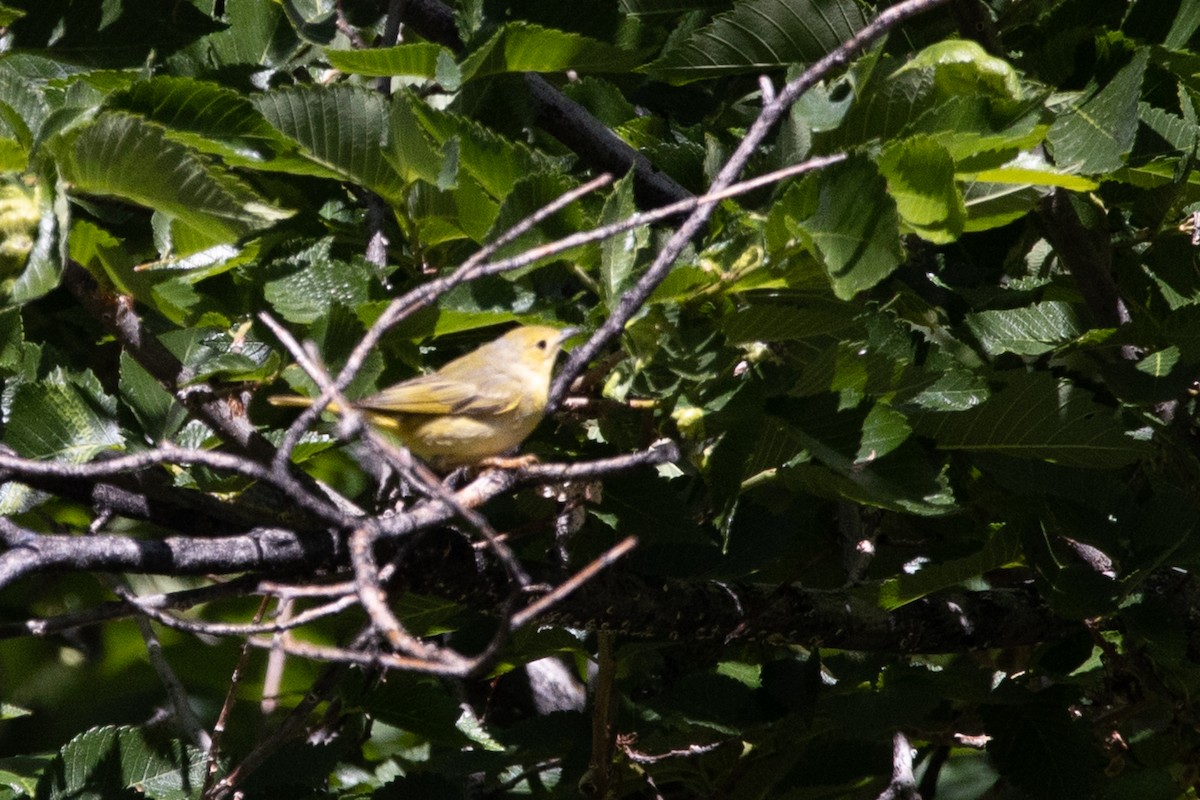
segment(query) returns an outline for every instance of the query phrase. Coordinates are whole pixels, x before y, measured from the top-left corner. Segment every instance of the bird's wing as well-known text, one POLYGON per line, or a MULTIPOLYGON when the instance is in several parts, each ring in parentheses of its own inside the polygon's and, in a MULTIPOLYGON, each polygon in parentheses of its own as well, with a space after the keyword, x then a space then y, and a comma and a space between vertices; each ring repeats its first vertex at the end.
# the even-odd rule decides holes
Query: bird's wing
POLYGON ((371 411, 430 415, 453 414, 476 416, 497 415, 512 411, 520 403, 520 398, 510 391, 506 393, 494 376, 481 382, 464 382, 435 373, 406 381, 355 403, 359 407, 371 411))

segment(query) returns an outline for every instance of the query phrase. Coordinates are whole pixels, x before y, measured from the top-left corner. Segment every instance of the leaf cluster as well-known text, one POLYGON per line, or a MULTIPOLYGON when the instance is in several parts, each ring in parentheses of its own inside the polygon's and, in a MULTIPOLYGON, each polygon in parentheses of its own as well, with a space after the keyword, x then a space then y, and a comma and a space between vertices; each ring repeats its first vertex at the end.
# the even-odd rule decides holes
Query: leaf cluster
MULTIPOLYGON (((830 164, 719 200, 660 282, 646 279, 679 218, 557 246, 658 205, 702 196, 781 88, 887 11, 855 0, 627 0, 592 4, 414 0, 401 4, 310 0, 49 1, 0 5, 0 479, 0 770, 0 797, 195 796, 232 773, 251 797, 671 796, 873 798, 896 785, 894 733, 915 744, 916 786, 924 798, 1191 797, 1196 791, 1200 629, 1196 380, 1200 377, 1199 10, 1190 0, 965 2, 909 20, 808 89, 753 151, 744 179, 828 156, 830 164), (353 580, 344 532, 318 512, 332 495, 382 521, 414 506, 365 446, 328 414, 294 444, 286 480, 266 470, 292 419, 262 399, 281 390, 316 396, 322 388, 262 320, 265 311, 337 374, 396 298, 426 287, 490 245, 492 269, 428 297, 384 331, 343 391, 352 400, 443 363, 516 323, 620 329, 523 449, 547 462, 588 462, 678 441, 680 459, 590 481, 490 493, 482 512, 538 586, 589 576, 542 621, 513 630, 480 678, 362 665, 332 669, 292 654, 280 678, 267 654, 253 650, 226 701, 243 636, 215 639, 161 625, 155 645, 178 675, 204 731, 226 710, 226 735, 212 760, 179 717, 159 725, 168 692, 126 603, 131 596, 191 609, 177 618, 202 624, 262 623, 257 593, 305 613, 325 588, 353 580), (617 164, 616 178, 501 241, 520 221, 617 164), (578 572, 627 535, 639 545, 604 576, 578 572), (23 573, 31 541, 74 554, 23 573), (147 459, 119 475, 76 471, 119 457, 147 459), (288 492, 327 488, 307 506, 288 492), (227 469, 229 453, 260 468, 227 469)), ((511 593, 465 517, 446 510, 421 537, 395 522, 376 551, 400 576, 387 586, 391 610, 413 636, 468 654, 487 652, 511 593)), ((297 632, 300 645, 340 647, 376 618, 360 607, 297 632)))

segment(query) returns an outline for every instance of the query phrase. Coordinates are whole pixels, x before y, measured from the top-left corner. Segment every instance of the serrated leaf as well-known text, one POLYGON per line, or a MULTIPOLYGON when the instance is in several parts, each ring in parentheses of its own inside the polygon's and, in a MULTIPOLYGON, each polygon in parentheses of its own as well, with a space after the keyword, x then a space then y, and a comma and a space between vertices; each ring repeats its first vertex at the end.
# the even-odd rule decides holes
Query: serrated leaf
POLYGON ((1143 457, 1148 451, 1147 443, 1132 437, 1116 412, 1095 402, 1089 393, 1065 381, 1058 381, 1051 374, 1015 372, 1005 375, 1005 384, 980 406, 961 412, 922 414, 913 418, 918 433, 933 437, 941 449, 1002 453, 1017 457, 1047 460, 1065 465, 1096 469, 1118 468, 1143 457))
MULTIPOLYGON (((552 160, 522 144, 511 140, 469 118, 446 111, 433 108, 410 93, 399 93, 393 102, 394 113, 393 130, 405 119, 404 113, 395 107, 404 103, 407 112, 415 118, 432 142, 432 155, 425 155, 418 161, 424 166, 419 176, 435 185, 445 162, 441 151, 449 142, 457 140, 459 163, 462 169, 475 178, 492 197, 502 201, 518 182, 532 173, 545 170, 555 164, 552 160)), ((417 163, 416 157, 398 150, 405 145, 399 141, 393 141, 391 151, 393 160, 398 163, 417 163)), ((404 142, 413 142, 416 138, 406 125, 404 142)))
POLYGON ((1154 107, 1142 101, 1139 105, 1139 117, 1148 127, 1161 137, 1174 149, 1183 152, 1190 152, 1196 145, 1199 132, 1194 122, 1189 122, 1177 115, 1160 108, 1154 107))
POLYGON ((274 127, 298 144, 307 160, 311 174, 351 181, 391 199, 401 199, 404 182, 383 156, 387 130, 387 110, 381 94, 347 83, 320 87, 295 87, 254 96, 254 105, 274 127))
POLYGON ((521 22, 513 22, 503 26, 485 43, 461 62, 461 74, 463 82, 491 75, 513 72, 559 72, 569 70, 580 72, 625 72, 636 66, 638 61, 633 53, 585 36, 521 22))
POLYGON ((195 788, 204 785, 206 757, 203 751, 177 740, 159 741, 142 728, 126 727, 94 728, 77 736, 62 748, 57 759, 58 768, 48 768, 39 783, 38 796, 53 800, 114 797, 133 791, 161 800, 185 800, 194 796, 195 788))
POLYGON ((730 341, 736 343, 780 341, 804 339, 834 334, 857 324, 853 316, 847 313, 846 305, 826 295, 804 293, 793 297, 789 305, 754 304, 722 319, 720 324, 730 341))
POLYGON ((308 249, 289 258, 287 262, 302 264, 300 268, 283 277, 267 281, 263 287, 264 297, 281 316, 291 322, 310 323, 327 313, 332 304, 339 303, 353 307, 369 299, 369 287, 375 278, 365 265, 351 263, 330 257, 331 242, 324 238, 308 249))
POLYGON ((98 381, 90 373, 72 377, 58 368, 42 381, 22 383, 16 390, 3 440, 18 453, 28 458, 83 463, 102 451, 119 448, 124 443, 115 419, 115 401, 103 393, 98 381))
POLYGON ((849 0, 746 0, 681 41, 646 69, 653 78, 679 84, 723 75, 749 72, 762 73, 795 64, 815 61, 839 46, 868 23, 861 5, 849 0))
POLYGON ((437 70, 440 56, 449 52, 445 47, 427 42, 421 42, 384 48, 348 50, 326 50, 325 55, 333 67, 348 73, 379 77, 388 77, 392 76, 433 78, 437 70))
POLYGON ((895 203, 887 193, 885 180, 868 160, 853 157, 822 174, 817 211, 801 223, 824 258, 825 267, 836 295, 844 301, 883 280, 903 262, 904 254, 900 243, 899 220, 895 203))
POLYGON ((875 403, 864 419, 861 442, 855 458, 855 463, 868 463, 884 456, 898 448, 913 432, 905 414, 882 403, 875 403))
POLYGON ((912 398, 911 402, 923 408, 934 411, 960 411, 975 407, 987 399, 990 393, 986 379, 979 374, 962 369, 953 369, 944 372, 931 384, 912 398))
POLYGON ((294 145, 281 135, 244 96, 219 84, 183 77, 162 75, 136 82, 123 91, 111 95, 105 102, 108 107, 136 113, 165 127, 165 136, 200 151, 219 155, 229 163, 253 167, 260 166, 284 152, 294 149, 294 145))
POLYGON ((1060 301, 1046 301, 1022 308, 974 312, 966 315, 966 323, 988 354, 994 356, 1007 352, 1022 355, 1041 355, 1080 335, 1082 327, 1071 304, 1060 301))
POLYGON ((188 418, 187 410, 166 391, 156 379, 126 353, 122 352, 120 358, 120 391, 123 402, 132 410, 147 438, 154 443, 167 440, 176 433, 188 418))
POLYGON ((72 132, 58 147, 60 172, 75 192, 119 197, 159 211, 184 222, 215 242, 235 240, 285 217, 288 213, 275 208, 239 179, 204 162, 188 148, 167 139, 160 127, 124 113, 107 113, 99 116, 94 123, 72 132))
POLYGON ((1132 147, 1138 124, 1138 99, 1150 51, 1144 48, 1136 53, 1128 65, 1122 68, 1107 85, 1074 106, 1072 110, 1055 121, 1047 135, 1056 162, 1060 167, 1076 169, 1085 174, 1096 174, 1120 168, 1132 147))

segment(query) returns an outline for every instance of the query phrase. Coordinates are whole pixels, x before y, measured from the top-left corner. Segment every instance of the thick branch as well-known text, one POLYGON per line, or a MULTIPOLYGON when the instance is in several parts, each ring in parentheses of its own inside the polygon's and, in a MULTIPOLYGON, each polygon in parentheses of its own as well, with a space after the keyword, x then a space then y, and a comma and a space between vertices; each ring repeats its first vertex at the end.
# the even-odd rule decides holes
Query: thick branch
POLYGON ((252 457, 268 463, 274 452, 274 447, 253 428, 245 414, 245 403, 240 399, 216 395, 205 385, 188 386, 194 375, 146 329, 134 309, 131 298, 103 290, 83 268, 74 262, 68 262, 64 272, 64 283, 82 306, 114 335, 131 356, 196 417, 207 425, 222 439, 252 457))
MULTIPOLYGON (((140 540, 110 534, 85 537, 39 534, 22 529, 0 517, 0 588, 28 574, 49 571, 125 571, 171 575, 293 570, 300 567, 343 566, 347 563, 345 538, 336 531, 297 531, 278 528, 260 528, 241 536, 175 537, 159 540, 140 540)), ((437 498, 420 504, 409 511, 379 519, 380 539, 398 538, 445 523, 460 515, 460 507, 474 508, 499 495, 523 485, 595 478, 641 466, 662 464, 679 459, 675 444, 665 441, 645 452, 577 464, 539 464, 520 470, 495 470, 486 472, 453 496, 453 504, 437 498)), ((75 469, 86 470, 89 465, 78 465, 75 469)))

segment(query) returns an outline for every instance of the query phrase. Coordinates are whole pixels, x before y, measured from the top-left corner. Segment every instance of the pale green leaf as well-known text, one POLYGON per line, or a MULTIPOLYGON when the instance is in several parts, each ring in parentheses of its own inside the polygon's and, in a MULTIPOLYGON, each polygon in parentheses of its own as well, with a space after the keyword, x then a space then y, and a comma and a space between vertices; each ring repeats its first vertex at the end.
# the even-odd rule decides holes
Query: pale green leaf
POLYGON ((461 62, 462 81, 466 81, 491 75, 516 72, 559 72, 569 70, 580 72, 624 72, 637 65, 635 54, 603 42, 580 35, 515 21, 500 28, 488 41, 461 62))
POLYGON ((926 137, 915 137, 895 144, 884 151, 879 160, 880 171, 887 180, 889 193, 896 203, 896 207, 902 221, 918 235, 931 242, 943 244, 953 241, 962 233, 966 212, 963 200, 955 183, 954 162, 943 146, 926 137))
POLYGON ((425 42, 404 44, 386 48, 348 50, 326 50, 325 54, 331 65, 344 72, 369 76, 386 77, 394 76, 407 77, 434 78, 440 56, 448 51, 441 45, 425 42))

